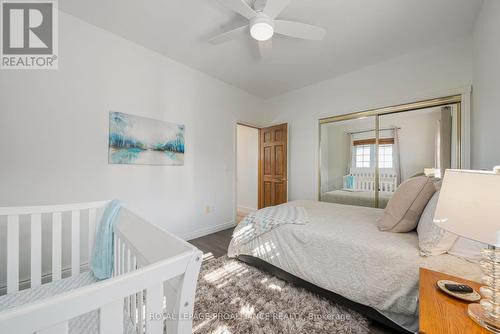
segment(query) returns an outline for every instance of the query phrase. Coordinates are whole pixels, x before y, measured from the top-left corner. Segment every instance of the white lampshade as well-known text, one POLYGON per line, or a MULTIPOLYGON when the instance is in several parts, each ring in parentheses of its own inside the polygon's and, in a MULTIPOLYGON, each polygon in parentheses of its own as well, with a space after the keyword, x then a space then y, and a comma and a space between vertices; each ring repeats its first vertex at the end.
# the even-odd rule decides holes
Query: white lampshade
POLYGON ((494 246, 500 247, 500 174, 497 166, 495 172, 479 171, 457 170, 446 170, 441 189, 434 218, 435 223, 442 228, 460 236, 494 246))

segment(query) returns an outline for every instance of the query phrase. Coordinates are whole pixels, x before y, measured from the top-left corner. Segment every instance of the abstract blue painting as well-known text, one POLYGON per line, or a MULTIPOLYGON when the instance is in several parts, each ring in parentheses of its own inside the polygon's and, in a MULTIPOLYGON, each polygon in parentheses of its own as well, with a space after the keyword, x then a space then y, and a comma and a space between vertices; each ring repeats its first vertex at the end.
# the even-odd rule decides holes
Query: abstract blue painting
POLYGON ((171 123, 138 116, 131 115, 118 112, 109 112, 109 140, 108 159, 110 164, 130 164, 153 165, 183 165, 185 146, 184 137, 185 129, 184 125, 179 125, 171 123))

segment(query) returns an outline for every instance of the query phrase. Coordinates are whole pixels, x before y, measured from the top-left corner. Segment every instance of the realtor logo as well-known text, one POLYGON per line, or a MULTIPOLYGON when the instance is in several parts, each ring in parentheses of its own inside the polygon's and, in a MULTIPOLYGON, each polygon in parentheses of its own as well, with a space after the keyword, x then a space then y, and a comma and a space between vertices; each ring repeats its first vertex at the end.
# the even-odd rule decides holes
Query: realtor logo
POLYGON ((56 69, 58 65, 57 12, 56 0, 0 0, 1 16, 2 21, 1 28, 1 50, 0 54, 1 58, 0 68, 5 69, 56 69))

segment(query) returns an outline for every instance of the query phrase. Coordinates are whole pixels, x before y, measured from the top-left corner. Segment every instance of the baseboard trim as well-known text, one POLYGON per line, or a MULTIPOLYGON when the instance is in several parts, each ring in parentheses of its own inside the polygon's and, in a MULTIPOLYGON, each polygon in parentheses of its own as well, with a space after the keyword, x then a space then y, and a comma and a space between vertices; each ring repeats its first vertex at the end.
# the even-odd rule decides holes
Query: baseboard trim
POLYGON ((237 209, 239 214, 240 213, 247 215, 253 212, 257 211, 257 209, 255 208, 246 207, 242 206, 238 206, 237 209))
POLYGON ((181 235, 181 238, 185 240, 190 240, 205 236, 214 233, 227 229, 231 228, 236 226, 236 224, 233 220, 228 222, 209 227, 201 229, 181 235))

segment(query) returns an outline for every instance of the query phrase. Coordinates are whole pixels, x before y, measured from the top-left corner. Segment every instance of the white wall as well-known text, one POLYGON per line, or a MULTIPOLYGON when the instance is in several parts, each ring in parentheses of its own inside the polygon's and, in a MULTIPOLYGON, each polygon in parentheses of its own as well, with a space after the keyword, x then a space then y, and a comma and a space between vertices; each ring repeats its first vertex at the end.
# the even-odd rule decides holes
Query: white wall
POLYGON ((257 124, 262 123, 259 111, 262 107, 262 101, 242 91, 66 14, 60 13, 60 56, 59 69, 54 71, 0 71, 0 149, 2 160, 0 167, 0 206, 49 204, 118 198, 147 220, 184 237, 193 237, 233 223, 235 202, 235 123, 239 121, 257 124), (118 111, 187 125, 185 165, 181 167, 169 166, 108 165, 108 111, 118 111), (214 206, 214 212, 205 214, 205 206, 214 206))
POLYGON ((373 118, 366 118, 365 119, 347 120, 346 121, 323 124, 321 128, 321 191, 323 192, 340 189, 343 185, 343 176, 348 173, 348 165, 349 159, 352 159, 351 153, 349 149, 350 141, 350 137, 347 133, 356 131, 373 129, 375 126, 373 118))
POLYGON ((238 210, 247 213, 258 209, 258 163, 259 147, 258 143, 259 139, 259 133, 258 129, 240 125, 237 125, 237 200, 238 210))
POLYGON ((430 109, 419 110, 410 112, 387 115, 380 117, 380 124, 381 128, 387 128, 396 126, 402 128, 398 131, 400 152, 401 181, 404 181, 416 174, 424 172, 424 168, 431 168, 438 167, 435 160, 436 144, 436 133, 438 125, 438 121, 441 117, 441 108, 428 108, 430 109))
POLYGON ((371 66, 313 85, 286 94, 266 101, 267 110, 274 115, 274 123, 289 122, 290 136, 290 199, 315 199, 317 192, 317 119, 324 117, 338 115, 379 107, 388 106, 429 97, 449 94, 454 91, 458 92, 472 83, 472 38, 467 38, 452 43, 396 58, 371 66))
POLYGON ((500 75, 500 0, 485 0, 477 20, 474 35, 474 90, 472 124, 472 162, 473 168, 482 169, 490 169, 496 165, 500 165, 500 75))

